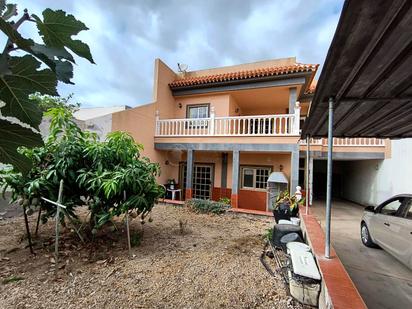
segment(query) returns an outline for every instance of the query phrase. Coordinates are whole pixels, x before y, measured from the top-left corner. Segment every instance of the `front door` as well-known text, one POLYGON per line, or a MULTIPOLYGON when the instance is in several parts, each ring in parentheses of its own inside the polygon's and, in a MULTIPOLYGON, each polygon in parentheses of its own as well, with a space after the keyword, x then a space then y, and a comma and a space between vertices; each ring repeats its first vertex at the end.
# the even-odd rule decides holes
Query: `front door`
POLYGON ((194 164, 193 185, 193 198, 202 199, 211 199, 212 195, 212 182, 213 166, 208 164, 194 164))
MULTIPOLYGON (((193 170, 192 193, 192 197, 198 199, 212 199, 213 177, 213 164, 205 164, 195 163, 193 170)), ((184 189, 186 188, 186 184, 187 166, 185 162, 180 165, 180 181, 184 189)))

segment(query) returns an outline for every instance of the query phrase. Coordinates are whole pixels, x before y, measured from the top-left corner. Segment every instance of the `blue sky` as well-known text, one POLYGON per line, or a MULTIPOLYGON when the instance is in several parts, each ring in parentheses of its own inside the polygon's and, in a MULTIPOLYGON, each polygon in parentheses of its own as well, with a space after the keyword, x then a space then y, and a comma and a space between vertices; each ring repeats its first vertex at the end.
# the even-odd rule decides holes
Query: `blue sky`
MULTIPOLYGON (((124 105, 135 106, 151 102, 152 98, 153 68, 155 58, 160 58, 176 71, 178 62, 187 64, 191 70, 277 58, 296 56, 299 62, 322 64, 333 36, 344 0, 302 0, 298 1, 268 0, 189 0, 142 0, 138 1, 128 0, 104 1, 94 0, 82 1, 60 0, 23 0, 17 1, 20 11, 27 7, 30 13, 40 14, 44 8, 63 9, 84 22, 91 30, 81 33, 79 37, 90 46, 96 65, 78 58, 74 73, 74 85, 59 84, 59 93, 64 96, 74 92, 74 99, 86 107, 124 105)), ((36 35, 36 30, 30 22, 21 27, 24 35, 36 35)))

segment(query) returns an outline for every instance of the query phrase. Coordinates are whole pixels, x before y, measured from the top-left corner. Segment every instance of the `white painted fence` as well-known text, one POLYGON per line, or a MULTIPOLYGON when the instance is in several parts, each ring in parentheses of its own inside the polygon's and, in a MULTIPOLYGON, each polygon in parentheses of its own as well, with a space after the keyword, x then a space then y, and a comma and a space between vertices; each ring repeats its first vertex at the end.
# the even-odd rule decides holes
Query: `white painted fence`
POLYGON ((202 136, 295 136, 299 135, 300 107, 298 103, 295 108, 295 114, 265 115, 242 116, 228 117, 216 117, 212 107, 210 118, 186 119, 159 119, 159 114, 156 112, 156 129, 155 136, 160 137, 202 136))
MULTIPOLYGON (((374 138, 333 138, 333 146, 342 147, 384 147, 385 145, 385 141, 384 139, 374 138)), ((313 145, 327 146, 327 138, 311 138, 310 140, 310 144, 313 145)), ((306 140, 302 140, 301 139, 300 144, 305 145, 306 145, 306 140)))

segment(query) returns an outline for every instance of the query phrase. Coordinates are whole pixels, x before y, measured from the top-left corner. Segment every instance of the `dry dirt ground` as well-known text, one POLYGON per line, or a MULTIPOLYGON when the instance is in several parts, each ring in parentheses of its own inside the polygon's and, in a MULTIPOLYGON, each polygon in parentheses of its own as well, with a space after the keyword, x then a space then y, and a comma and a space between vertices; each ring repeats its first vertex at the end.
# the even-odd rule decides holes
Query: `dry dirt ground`
MULTIPOLYGON (((287 294, 282 281, 269 275, 260 263, 259 258, 263 245, 263 236, 273 219, 229 213, 220 216, 214 215, 196 214, 184 208, 162 205, 157 205, 152 212, 153 223, 147 222, 142 226, 138 220, 131 221, 132 239, 137 245, 132 248, 133 257, 129 260, 122 221, 116 222, 119 229, 108 236, 97 235, 93 243, 81 244, 75 233, 68 228, 62 228, 60 257, 56 267, 53 257, 54 243, 53 221, 41 226, 39 236, 35 239, 36 255, 32 256, 24 245, 28 242, 24 239, 24 221, 22 216, 0 220, 0 308, 224 308, 301 308, 287 294)), ((29 218, 33 230, 37 219, 34 215, 29 218)))

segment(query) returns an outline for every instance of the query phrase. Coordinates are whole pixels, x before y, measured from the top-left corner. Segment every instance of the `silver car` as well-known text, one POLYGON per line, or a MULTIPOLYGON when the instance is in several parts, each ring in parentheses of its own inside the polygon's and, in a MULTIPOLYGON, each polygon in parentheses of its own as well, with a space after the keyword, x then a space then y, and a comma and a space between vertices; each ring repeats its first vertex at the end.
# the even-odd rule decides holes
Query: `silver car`
POLYGON ((368 247, 375 247, 379 246, 399 260, 412 270, 412 195, 408 194, 403 194, 395 196, 376 207, 370 206, 366 208, 361 223, 361 239, 364 245, 368 247))

